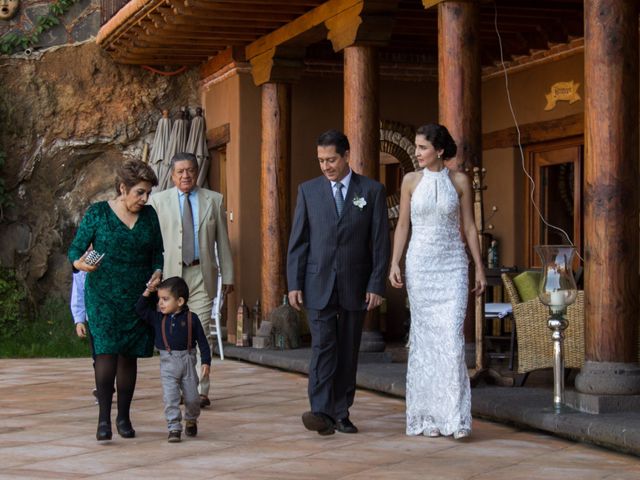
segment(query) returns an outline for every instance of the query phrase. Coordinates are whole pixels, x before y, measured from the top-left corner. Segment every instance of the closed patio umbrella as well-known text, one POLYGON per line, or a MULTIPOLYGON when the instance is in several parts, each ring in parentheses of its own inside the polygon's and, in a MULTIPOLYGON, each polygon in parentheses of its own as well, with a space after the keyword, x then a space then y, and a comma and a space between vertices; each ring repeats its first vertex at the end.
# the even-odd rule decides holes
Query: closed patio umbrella
POLYGON ((158 123, 153 142, 149 159, 149 164, 156 174, 159 183, 157 187, 154 187, 154 191, 161 191, 160 183, 168 171, 168 164, 164 162, 168 150, 171 128, 171 122, 168 110, 162 110, 162 116, 158 122, 158 123))
POLYGON ((199 173, 196 185, 207 188, 208 184, 209 154, 207 148, 205 122, 202 113, 202 108, 198 107, 196 110, 196 116, 192 118, 186 151, 193 154, 197 157, 199 169, 199 173))
POLYGON ((184 112, 181 112, 180 117, 173 122, 165 162, 167 171, 165 175, 159 184, 161 190, 168 189, 171 185, 171 177, 169 169, 171 159, 177 153, 185 152, 188 132, 188 122, 185 118, 184 112))

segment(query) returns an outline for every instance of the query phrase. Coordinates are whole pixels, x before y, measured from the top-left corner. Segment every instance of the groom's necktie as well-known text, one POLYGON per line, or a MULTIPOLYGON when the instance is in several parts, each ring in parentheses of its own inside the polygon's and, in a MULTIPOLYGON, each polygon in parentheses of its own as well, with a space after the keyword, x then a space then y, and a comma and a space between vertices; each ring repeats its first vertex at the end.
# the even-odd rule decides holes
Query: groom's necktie
POLYGON ((334 197, 336 206, 336 209, 339 217, 341 216, 344 206, 344 197, 342 193, 342 189, 343 185, 341 182, 336 182, 335 186, 336 188, 336 192, 334 197))
POLYGON ((194 232, 193 217, 189 192, 184 195, 182 222, 182 260, 185 265, 189 266, 195 260, 195 243, 194 232))

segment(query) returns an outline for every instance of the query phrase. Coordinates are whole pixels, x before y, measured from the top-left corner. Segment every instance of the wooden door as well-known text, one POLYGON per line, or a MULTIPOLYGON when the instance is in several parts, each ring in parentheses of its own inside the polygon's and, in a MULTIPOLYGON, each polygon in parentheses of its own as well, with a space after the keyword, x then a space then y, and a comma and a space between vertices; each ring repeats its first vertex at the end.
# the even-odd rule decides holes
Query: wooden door
POLYGON ((570 243, 564 234, 554 226, 564 230, 578 250, 582 255, 583 235, 582 223, 583 199, 582 188, 584 145, 583 136, 559 141, 530 145, 525 150, 527 169, 533 180, 534 185, 525 177, 525 248, 525 262, 528 267, 540 267, 540 260, 534 249, 535 245, 553 245, 570 243))

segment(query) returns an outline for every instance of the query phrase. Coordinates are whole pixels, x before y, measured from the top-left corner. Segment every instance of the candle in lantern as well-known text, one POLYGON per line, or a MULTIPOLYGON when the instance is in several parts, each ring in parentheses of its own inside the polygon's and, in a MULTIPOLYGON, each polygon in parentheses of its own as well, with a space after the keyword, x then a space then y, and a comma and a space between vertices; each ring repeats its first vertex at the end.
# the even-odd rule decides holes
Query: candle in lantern
POLYGON ((549 306, 553 312, 561 312, 564 308, 566 304, 566 295, 564 290, 557 290, 550 292, 550 299, 549 306))

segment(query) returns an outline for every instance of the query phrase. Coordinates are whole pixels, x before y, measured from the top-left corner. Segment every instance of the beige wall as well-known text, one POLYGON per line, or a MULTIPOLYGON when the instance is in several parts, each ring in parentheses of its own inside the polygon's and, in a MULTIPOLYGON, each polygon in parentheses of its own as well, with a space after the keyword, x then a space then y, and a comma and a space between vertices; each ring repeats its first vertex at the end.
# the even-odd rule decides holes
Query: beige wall
POLYGON ((236 292, 228 298, 228 315, 234 315, 242 298, 250 308, 260 296, 259 270, 260 258, 260 249, 256 248, 255 235, 259 234, 258 226, 260 221, 259 208, 260 134, 260 91, 253 84, 250 75, 246 74, 234 75, 219 83, 202 89, 202 100, 208 130, 228 124, 230 128, 230 139, 227 145, 227 222, 234 259, 236 292))
MULTIPOLYGON (((517 120, 520 125, 556 119, 584 112, 584 63, 582 54, 578 54, 559 61, 545 64, 523 71, 509 74, 509 89, 517 120), (552 111, 545 111, 546 101, 545 96, 555 82, 573 81, 581 84, 578 92, 582 99, 572 104, 561 100, 552 111)), ((499 208, 494 216, 485 223, 494 225, 494 229, 490 232, 499 240, 500 264, 509 266, 516 265, 521 268, 528 267, 523 264, 524 250, 524 213, 529 201, 524 198, 525 177, 522 167, 521 155, 517 148, 487 150, 483 152, 483 164, 487 171, 485 182, 487 189, 484 196, 485 219, 490 218, 492 205, 499 208)), ((482 83, 482 128, 484 133, 510 128, 514 126, 507 99, 504 77, 498 76, 482 83)))

